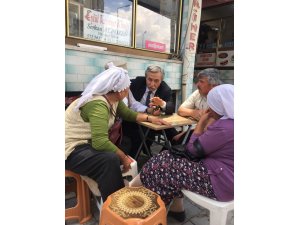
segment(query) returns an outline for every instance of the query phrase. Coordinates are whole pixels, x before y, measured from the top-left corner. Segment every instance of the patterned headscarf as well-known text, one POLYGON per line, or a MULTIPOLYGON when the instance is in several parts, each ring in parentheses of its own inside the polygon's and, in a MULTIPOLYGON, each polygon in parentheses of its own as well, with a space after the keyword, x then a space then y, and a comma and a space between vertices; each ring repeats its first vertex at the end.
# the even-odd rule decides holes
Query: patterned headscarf
POLYGON ((230 84, 224 84, 217 86, 210 90, 207 96, 207 103, 210 108, 218 114, 224 117, 220 118, 222 119, 226 119, 231 118, 229 119, 234 119, 234 86, 230 84))
POLYGON ((93 97, 93 95, 104 95, 111 91, 116 92, 120 92, 126 89, 130 86, 130 79, 128 75, 128 72, 122 68, 114 66, 115 65, 111 62, 112 63, 108 63, 109 68, 92 79, 85 89, 83 93, 80 95, 82 95, 78 101, 78 103, 74 110, 78 111, 81 106, 93 97))

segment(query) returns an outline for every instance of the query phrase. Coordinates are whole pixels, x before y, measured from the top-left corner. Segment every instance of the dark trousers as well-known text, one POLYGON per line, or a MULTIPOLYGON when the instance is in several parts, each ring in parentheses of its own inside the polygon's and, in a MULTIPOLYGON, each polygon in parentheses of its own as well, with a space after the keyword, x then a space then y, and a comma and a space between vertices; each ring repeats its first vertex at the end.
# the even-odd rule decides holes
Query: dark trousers
POLYGON ((120 189, 124 187, 124 183, 121 172, 120 167, 120 161, 117 155, 112 152, 98 151, 94 149, 88 144, 84 144, 76 147, 74 151, 70 154, 65 162, 65 168, 81 175, 87 176, 91 178, 97 182, 101 195, 103 202, 106 200, 109 195, 120 189))
MULTIPOLYGON (((131 147, 130 148, 125 146, 123 142, 123 146, 128 154, 132 157, 134 158, 142 141, 142 140, 139 133, 139 129, 138 124, 125 121, 122 122, 123 136, 127 141, 130 140, 130 143, 126 144, 131 147)), ((179 133, 174 128, 170 128, 165 130, 166 134, 168 140, 171 141, 174 136, 179 133)), ((156 134, 162 134, 161 131, 155 131, 150 129, 150 130, 147 137, 153 140, 156 134)), ((147 140, 146 141, 147 146, 150 150, 150 147, 153 141, 147 140)), ((145 134, 146 128, 142 126, 143 131, 145 134)), ((143 150, 144 154, 145 153, 147 151, 143 150)))

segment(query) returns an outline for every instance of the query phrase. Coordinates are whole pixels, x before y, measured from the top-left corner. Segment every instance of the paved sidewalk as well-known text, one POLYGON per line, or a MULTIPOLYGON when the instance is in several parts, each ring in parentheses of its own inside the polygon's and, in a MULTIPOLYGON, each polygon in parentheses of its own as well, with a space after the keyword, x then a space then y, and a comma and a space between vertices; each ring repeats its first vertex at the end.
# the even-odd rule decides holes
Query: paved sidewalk
MULTIPOLYGON (((167 225, 209 225, 209 211, 204 208, 200 207, 196 205, 188 199, 186 197, 184 200, 184 204, 186 212, 186 220, 182 223, 177 221, 173 218, 167 217, 167 225)), ((92 211, 93 217, 91 220, 84 224, 85 225, 98 225, 99 223, 99 211, 93 201, 92 202, 92 211)), ((234 211, 230 211, 227 217, 227 221, 226 225, 234 225, 234 211)), ((65 222, 68 225, 81 225, 75 220, 70 220, 65 222)))
MULTIPOLYGON (((181 223, 170 217, 167 218, 167 225, 209 225, 209 212, 208 210, 197 205, 187 198, 184 198, 184 205, 186 213, 186 219, 185 221, 181 223)), ((84 224, 85 225, 98 225, 99 223, 99 211, 94 201, 92 199, 91 204, 93 217, 91 220, 84 224)), ((234 225, 234 211, 230 211, 227 217, 227 221, 226 225, 234 225)), ((146 156, 141 155, 139 158, 138 163, 138 168, 140 169, 141 167, 149 158, 146 156)), ((161 148, 160 146, 155 145, 151 147, 152 152, 155 154, 159 152, 161 148)), ((66 225, 81 225, 75 220, 68 220, 70 221, 66 221, 66 225)), ((74 199, 70 198, 70 199, 66 201, 66 206, 69 207, 69 206, 74 204, 74 199)))

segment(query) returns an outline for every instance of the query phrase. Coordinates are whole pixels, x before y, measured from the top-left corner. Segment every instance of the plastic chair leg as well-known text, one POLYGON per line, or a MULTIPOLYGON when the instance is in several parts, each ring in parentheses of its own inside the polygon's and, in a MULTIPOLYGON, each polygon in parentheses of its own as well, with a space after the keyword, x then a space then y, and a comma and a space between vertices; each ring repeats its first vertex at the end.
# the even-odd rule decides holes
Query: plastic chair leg
POLYGON ((212 210, 210 210, 210 225, 226 225, 227 215, 227 211, 225 210, 218 211, 212 210))

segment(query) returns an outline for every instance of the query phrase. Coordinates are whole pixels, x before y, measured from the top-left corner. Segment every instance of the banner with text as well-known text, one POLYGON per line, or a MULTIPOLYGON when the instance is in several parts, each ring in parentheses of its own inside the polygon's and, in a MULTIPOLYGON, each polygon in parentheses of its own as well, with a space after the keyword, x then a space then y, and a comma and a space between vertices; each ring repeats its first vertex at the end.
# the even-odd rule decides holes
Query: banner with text
POLYGON ((83 10, 84 15, 83 18, 83 30, 84 38, 101 41, 104 42, 129 46, 131 45, 131 24, 128 20, 115 16, 85 8, 83 10))

